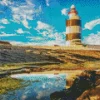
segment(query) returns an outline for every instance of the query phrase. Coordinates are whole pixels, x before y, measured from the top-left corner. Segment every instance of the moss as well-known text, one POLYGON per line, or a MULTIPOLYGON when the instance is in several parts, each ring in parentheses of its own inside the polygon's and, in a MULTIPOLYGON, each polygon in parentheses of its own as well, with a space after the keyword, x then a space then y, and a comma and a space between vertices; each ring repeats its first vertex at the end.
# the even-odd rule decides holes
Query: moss
POLYGON ((69 62, 67 63, 59 64, 45 65, 41 66, 40 68, 44 70, 46 69, 47 70, 73 70, 82 69, 82 65, 76 64, 69 62))
MULTIPOLYGON (((100 69, 100 61, 89 61, 91 62, 87 61, 83 63, 71 63, 71 62, 59 64, 45 65, 44 65, 40 67, 39 68, 42 68, 40 69, 44 71, 49 70, 95 70, 100 69)), ((37 68, 37 69, 38 69, 38 68, 37 68)))
POLYGON ((7 91, 11 91, 22 87, 22 84, 23 80, 15 79, 8 77, 4 78, 1 78, 0 81, 0 94, 3 94, 9 92, 7 91))
MULTIPOLYGON (((37 66, 47 65, 51 65, 54 64, 54 62, 29 62, 27 63, 18 63, 8 64, 4 64, 0 66, 0 71, 5 71, 15 69, 23 68, 24 67, 37 66)), ((57 63, 55 63, 55 64, 56 64, 57 63)))
POLYGON ((94 62, 91 61, 89 62, 85 62, 83 65, 85 69, 91 70, 95 70, 100 69, 100 61, 92 61, 94 62))
POLYGON ((10 91, 11 91, 22 88, 28 86, 34 82, 34 83, 37 82, 41 82, 38 80, 34 80, 36 81, 32 80, 34 81, 30 80, 26 81, 21 79, 16 79, 9 77, 4 77, 6 78, 1 78, 0 81, 0 94, 4 94, 10 91))

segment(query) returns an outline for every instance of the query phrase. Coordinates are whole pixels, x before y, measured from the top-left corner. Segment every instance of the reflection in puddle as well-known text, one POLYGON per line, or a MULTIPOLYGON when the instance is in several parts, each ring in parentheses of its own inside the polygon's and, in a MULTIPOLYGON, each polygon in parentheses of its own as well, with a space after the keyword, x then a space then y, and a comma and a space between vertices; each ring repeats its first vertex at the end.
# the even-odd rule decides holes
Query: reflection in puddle
POLYGON ((44 74, 46 75, 37 74, 33 75, 35 74, 20 74, 16 75, 12 75, 11 77, 19 79, 22 79, 26 81, 26 82, 30 82, 30 84, 29 85, 18 90, 17 90, 10 92, 9 93, 4 95, 0 95, 0 100, 50 100, 50 94, 56 91, 58 91, 64 89, 66 85, 66 75, 64 74, 55 75, 51 74, 44 74))

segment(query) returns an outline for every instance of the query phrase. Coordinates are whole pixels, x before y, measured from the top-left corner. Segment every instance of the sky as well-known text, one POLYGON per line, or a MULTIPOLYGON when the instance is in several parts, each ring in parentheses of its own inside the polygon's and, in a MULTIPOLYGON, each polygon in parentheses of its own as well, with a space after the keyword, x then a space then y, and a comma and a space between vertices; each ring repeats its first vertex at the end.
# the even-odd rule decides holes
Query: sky
POLYGON ((81 34, 82 40, 81 38, 82 43, 87 44, 96 45, 100 45, 100 0, 0 0, 0 40, 8 41, 12 43, 12 44, 23 45, 56 45, 54 44, 61 45, 65 45, 66 40, 65 35, 66 37, 66 21, 69 17, 68 18, 68 13, 70 9, 71 5, 73 5, 74 4, 77 10, 82 22, 82 30, 81 34))

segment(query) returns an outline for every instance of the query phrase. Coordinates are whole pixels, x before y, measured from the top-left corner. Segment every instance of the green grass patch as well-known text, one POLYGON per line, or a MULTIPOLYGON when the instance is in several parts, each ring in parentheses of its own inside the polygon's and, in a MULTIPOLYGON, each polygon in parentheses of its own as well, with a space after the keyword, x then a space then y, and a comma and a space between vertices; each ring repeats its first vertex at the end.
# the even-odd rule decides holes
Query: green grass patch
POLYGON ((55 70, 53 69, 58 70, 56 69, 61 70, 72 70, 81 68, 82 67, 77 64, 72 63, 68 62, 70 63, 57 64, 47 65, 45 65, 40 68, 51 70, 55 70))
POLYGON ((87 70, 95 70, 100 69, 100 61, 90 61, 92 62, 87 61, 83 63, 77 63, 79 64, 75 63, 71 63, 71 62, 60 64, 44 65, 41 67, 41 68, 45 70, 45 69, 48 70, 82 70, 80 69, 87 70))
POLYGON ((9 91, 10 91, 21 88, 22 87, 24 86, 22 84, 23 80, 10 78, 11 77, 7 77, 5 78, 1 78, 0 81, 0 94, 3 94, 8 92, 9 91))
POLYGON ((54 62, 29 62, 27 63, 16 63, 8 64, 4 64, 1 66, 0 67, 0 71, 5 71, 13 69, 17 69, 25 67, 36 66, 50 65, 54 64, 54 62))
POLYGON ((85 69, 91 70, 95 70, 100 69, 100 61, 92 61, 94 62, 91 61, 89 62, 85 62, 83 65, 85 69))

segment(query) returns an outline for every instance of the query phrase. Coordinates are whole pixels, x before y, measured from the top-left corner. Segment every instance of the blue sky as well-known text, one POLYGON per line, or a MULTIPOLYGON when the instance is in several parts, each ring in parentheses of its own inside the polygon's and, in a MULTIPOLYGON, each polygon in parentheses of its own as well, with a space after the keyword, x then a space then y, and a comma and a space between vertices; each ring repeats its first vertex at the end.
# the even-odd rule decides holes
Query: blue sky
POLYGON ((82 21, 82 42, 87 44, 100 45, 100 0, 0 0, 0 40, 4 40, 9 41, 13 44, 24 45, 52 45, 56 44, 63 45, 65 44, 65 40, 66 24, 66 19, 68 19, 68 11, 70 10, 70 6, 73 4, 75 5, 79 15, 82 21))

